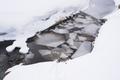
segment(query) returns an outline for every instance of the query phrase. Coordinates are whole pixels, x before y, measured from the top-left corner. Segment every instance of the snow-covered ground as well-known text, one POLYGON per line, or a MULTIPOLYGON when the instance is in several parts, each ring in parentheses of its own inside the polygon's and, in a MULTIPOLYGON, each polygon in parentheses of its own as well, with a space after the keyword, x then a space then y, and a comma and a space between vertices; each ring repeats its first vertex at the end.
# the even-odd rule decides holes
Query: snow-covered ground
POLYGON ((83 0, 70 0, 72 1, 66 0, 50 0, 52 1, 46 0, 0 0, 0 24, 5 25, 16 26, 26 24, 26 22, 30 21, 33 17, 34 16, 43 16, 45 13, 57 8, 64 8, 70 6, 70 5, 75 6, 80 4, 80 6, 81 8, 86 6, 87 5, 86 1, 87 2, 90 0, 81 1, 83 0), (80 2, 82 1, 82 3, 80 2))
POLYGON ((119 28, 120 22, 120 10, 115 12, 112 15, 108 16, 107 15, 108 21, 102 27, 100 31, 99 37, 97 38, 95 43, 95 47, 91 54, 88 54, 84 56, 71 60, 66 62, 66 64, 61 62, 61 63, 52 62, 40 63, 32 65, 26 66, 16 66, 10 70, 13 71, 8 75, 6 76, 4 80, 120 80, 120 42, 120 35, 119 37, 120 31, 120 26, 119 28))

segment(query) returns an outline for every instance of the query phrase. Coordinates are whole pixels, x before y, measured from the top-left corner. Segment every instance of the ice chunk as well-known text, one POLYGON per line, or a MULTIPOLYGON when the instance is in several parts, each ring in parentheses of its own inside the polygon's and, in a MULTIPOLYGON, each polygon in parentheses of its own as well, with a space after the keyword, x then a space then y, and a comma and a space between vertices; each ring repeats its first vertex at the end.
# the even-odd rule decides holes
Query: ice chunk
POLYGON ((79 48, 72 57, 73 58, 75 58, 86 54, 91 52, 91 51, 93 47, 92 48, 92 44, 93 43, 86 41, 82 43, 79 48))
POLYGON ((51 51, 49 50, 39 50, 39 53, 43 56, 51 54, 51 51))
POLYGON ((65 38, 64 35, 57 34, 53 33, 46 33, 42 34, 40 38, 38 38, 35 42, 36 44, 41 45, 52 47, 56 47, 65 42, 65 38))
POLYGON ((60 29, 56 28, 56 29, 52 31, 60 34, 66 34, 70 32, 66 29, 60 29))
POLYGON ((84 30, 83 28, 82 33, 89 34, 87 35, 97 36, 98 31, 100 27, 100 26, 95 25, 97 24, 89 24, 88 26, 84 27, 84 30))

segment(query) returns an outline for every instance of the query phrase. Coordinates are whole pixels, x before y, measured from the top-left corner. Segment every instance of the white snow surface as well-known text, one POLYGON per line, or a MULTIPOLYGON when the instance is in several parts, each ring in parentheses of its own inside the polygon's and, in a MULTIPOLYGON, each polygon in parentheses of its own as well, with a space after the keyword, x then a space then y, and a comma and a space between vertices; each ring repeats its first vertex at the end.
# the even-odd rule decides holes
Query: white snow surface
POLYGON ((88 14, 95 16, 93 17, 101 18, 105 16, 106 15, 107 15, 112 12, 115 8, 115 1, 113 0, 91 0, 90 3, 90 7, 89 5, 88 9, 85 10, 86 13, 90 13, 88 14))
POLYGON ((83 0, 69 0, 71 1, 67 0, 0 0, 0 22, 3 26, 4 25, 8 24, 8 26, 21 26, 27 23, 33 19, 33 17, 38 16, 42 16, 49 12, 50 11, 54 10, 55 9, 62 8, 60 9, 65 8, 70 6, 74 6, 73 7, 80 5, 78 6, 82 9, 85 8, 88 4, 89 0, 81 1, 83 0))
POLYGON ((109 21, 105 23, 100 31, 100 32, 99 36, 95 42, 95 47, 91 54, 88 54, 85 56, 80 57, 66 62, 66 64, 62 62, 61 63, 51 62, 40 63, 32 65, 24 66, 18 65, 8 70, 12 72, 6 76, 4 80, 120 80, 120 44, 120 35, 119 37, 120 31, 120 26, 119 28, 120 22, 120 10, 115 12, 111 15, 106 17, 110 20, 109 21))
POLYGON ((0 36, 0 41, 9 40, 15 40, 13 44, 5 49, 10 52, 11 51, 16 47, 21 47, 20 52, 25 53, 27 53, 29 49, 28 48, 26 42, 27 39, 35 35, 37 31, 42 31, 54 24, 58 21, 65 18, 65 17, 71 15, 69 14, 75 13, 80 10, 85 11, 89 14, 90 14, 96 17, 102 17, 113 11, 115 7, 114 1, 112 0, 50 0, 13 0, 0 0, 0 33, 8 33, 8 34, 0 36), (50 18, 47 20, 45 20, 45 18, 50 18), (100 4, 100 5, 97 4, 101 3, 100 4))

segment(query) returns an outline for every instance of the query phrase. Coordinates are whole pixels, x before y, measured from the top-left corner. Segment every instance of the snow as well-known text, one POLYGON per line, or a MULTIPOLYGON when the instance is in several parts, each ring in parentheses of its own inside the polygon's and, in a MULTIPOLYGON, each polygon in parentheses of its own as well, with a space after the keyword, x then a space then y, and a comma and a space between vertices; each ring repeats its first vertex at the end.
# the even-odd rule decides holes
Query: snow
POLYGON ((120 48, 119 50, 120 46, 120 35, 119 37, 120 31, 120 26, 119 28, 120 22, 120 13, 119 15, 120 9, 112 14, 106 17, 107 18, 109 19, 102 27, 100 31, 99 37, 96 40, 94 49, 91 54, 87 54, 87 55, 70 60, 64 63, 65 62, 58 63, 54 62, 50 62, 40 63, 32 65, 26 66, 19 65, 14 67, 10 69, 11 73, 6 76, 4 80, 120 80, 120 48))
POLYGON ((42 16, 50 11, 54 10, 55 9, 62 8, 60 9, 71 6, 72 7, 78 7, 82 10, 85 10, 83 9, 87 8, 88 4, 89 4, 89 0, 83 0, 85 1, 79 0, 70 0, 72 1, 64 0, 52 0, 51 2, 48 0, 41 1, 39 0, 22 0, 18 1, 12 0, 11 1, 7 0, 2 1, 2 0, 0 2, 0 29, 1 27, 0 33, 1 31, 8 32, 4 30, 8 30, 8 28, 13 28, 17 29, 18 27, 22 27, 24 28, 23 24, 24 25, 28 23, 36 16, 39 17, 37 16, 42 16), (48 2, 50 3, 45 3, 48 2))
POLYGON ((95 16, 93 17, 101 18, 107 15, 112 12, 115 8, 116 7, 115 4, 114 0, 91 0, 90 4, 90 8, 89 6, 88 9, 85 10, 86 13, 90 13, 88 14, 95 16))
POLYGON ((50 0, 52 1, 46 0, 10 0, 12 1, 6 0, 0 0, 0 14, 1 20, 0 18, 0 23, 6 25, 6 23, 10 25, 17 25, 17 26, 22 24, 26 24, 26 22, 29 22, 32 17, 35 16, 39 16, 43 15, 48 12, 56 8, 60 8, 63 7, 63 8, 67 7, 71 5, 74 6, 79 4, 82 6, 78 6, 82 8, 84 4, 85 5, 86 5, 86 1, 82 1, 82 2, 81 4, 81 0, 70 0, 72 1, 66 0, 50 0))
POLYGON ((117 7, 120 3, 120 0, 114 0, 117 7))

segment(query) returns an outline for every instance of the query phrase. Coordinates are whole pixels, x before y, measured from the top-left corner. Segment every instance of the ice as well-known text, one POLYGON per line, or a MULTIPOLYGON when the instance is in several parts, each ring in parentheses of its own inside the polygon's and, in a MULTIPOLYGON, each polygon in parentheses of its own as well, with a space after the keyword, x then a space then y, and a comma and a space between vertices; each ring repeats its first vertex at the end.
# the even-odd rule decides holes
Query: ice
POLYGON ((120 71, 120 47, 119 43, 120 39, 119 33, 120 34, 120 14, 119 15, 120 10, 116 12, 108 17, 106 18, 109 19, 108 22, 105 23, 100 31, 100 32, 99 36, 95 42, 96 42, 95 47, 92 53, 82 57, 79 57, 77 58, 66 62, 66 64, 61 62, 62 63, 50 62, 40 63, 32 65, 27 66, 23 66, 19 65, 12 68, 8 71, 12 71, 11 73, 6 76, 4 80, 42 80, 80 80, 120 80, 120 75, 119 77, 120 71))
MULTIPOLYGON (((56 12, 58 13, 52 15, 48 20, 42 20, 41 18, 33 21, 29 23, 28 22, 25 26, 24 24, 24 28, 21 28, 18 30, 17 31, 15 38, 16 41, 11 46, 7 47, 7 51, 11 51, 16 47, 20 47, 21 49, 19 50, 23 53, 24 53, 28 52, 29 48, 28 50, 27 46, 25 46, 26 44, 26 40, 31 37, 35 35, 38 31, 42 31, 48 28, 60 20, 62 20, 67 16, 68 16, 73 13, 77 11, 75 10, 74 10, 67 12, 63 12, 66 10, 59 10, 59 12, 56 12), (21 42, 23 43, 20 43, 21 42)), ((70 9, 69 7, 68 10, 70 9)))
POLYGON ((92 47, 92 43, 90 42, 84 41, 86 42, 83 42, 75 53, 76 54, 73 54, 72 58, 80 57, 81 56, 91 52, 92 48, 91 45, 92 47))
POLYGON ((97 32, 99 29, 101 27, 94 24, 90 24, 84 28, 83 33, 86 33, 90 35, 97 36, 97 33, 99 32, 97 32))
POLYGON ((39 50, 40 54, 43 56, 51 54, 51 51, 49 50, 39 50))
POLYGON ((63 35, 51 33, 47 33, 42 35, 41 34, 40 38, 36 39, 35 43, 39 45, 47 46, 52 47, 56 47, 65 42, 65 37, 63 35))
POLYGON ((72 1, 64 0, 51 0, 53 1, 45 0, 23 0, 17 1, 13 0, 9 1, 10 0, 3 0, 5 1, 0 1, 0 34, 5 33, 9 33, 0 37, 0 41, 9 40, 15 40, 15 42, 10 46, 6 48, 9 53, 11 51, 16 47, 22 48, 20 50, 20 52, 25 53, 27 53, 29 49, 27 48, 26 44, 26 40, 31 37, 35 35, 37 31, 42 31, 48 28, 54 24, 58 21, 65 18, 65 17, 70 15, 70 14, 80 10, 82 10, 96 17, 102 17, 109 13, 113 11, 115 7, 114 1, 112 0, 106 1, 108 0, 91 0, 93 1, 88 0, 70 0, 72 1), (49 11, 53 11, 53 13, 52 14, 48 14, 46 13, 49 13, 49 11), (14 31, 9 32, 9 29, 12 29, 13 27, 14 31), (47 16, 47 19, 46 17, 45 13, 47 16), (95 6, 92 5, 95 4, 95 6), (88 2, 90 1, 90 3, 88 2), (37 16, 37 20, 36 18, 37 16), (104 8, 105 7, 107 8, 104 8), (103 10, 100 10, 101 9, 103 10))
POLYGON ((65 29, 61 29, 55 28, 57 29, 53 30, 53 32, 61 34, 65 34, 70 32, 69 31, 65 29))

